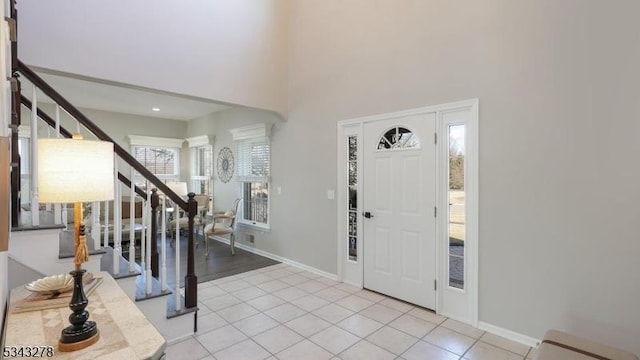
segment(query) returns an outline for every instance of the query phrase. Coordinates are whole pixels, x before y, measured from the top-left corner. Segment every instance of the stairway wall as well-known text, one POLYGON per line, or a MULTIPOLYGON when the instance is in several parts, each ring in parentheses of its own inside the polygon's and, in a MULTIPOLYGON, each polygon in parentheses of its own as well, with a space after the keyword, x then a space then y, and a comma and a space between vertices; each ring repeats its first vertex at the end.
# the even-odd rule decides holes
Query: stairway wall
POLYGON ((8 256, 7 259, 7 268, 9 276, 8 283, 8 287, 12 289, 18 286, 32 282, 45 276, 44 274, 36 270, 31 267, 24 264, 19 261, 8 256))
POLYGON ((180 3, 168 0, 154 1, 151 8, 147 2, 132 2, 124 0, 79 2, 71 0, 51 2, 24 0, 19 2, 20 57, 27 64, 54 70, 114 81, 224 102, 271 110, 284 114, 286 110, 286 75, 289 1, 285 0, 264 0, 204 1, 180 3))

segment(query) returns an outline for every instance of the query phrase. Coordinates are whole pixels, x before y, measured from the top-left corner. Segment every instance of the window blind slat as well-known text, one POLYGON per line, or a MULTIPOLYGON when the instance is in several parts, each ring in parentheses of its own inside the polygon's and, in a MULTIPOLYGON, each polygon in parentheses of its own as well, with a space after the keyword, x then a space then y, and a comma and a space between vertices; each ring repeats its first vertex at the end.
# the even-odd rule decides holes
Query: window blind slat
POLYGON ((177 154, 177 149, 146 147, 139 146, 134 148, 134 156, 138 162, 139 162, 155 175, 175 175, 178 173, 177 154))
POLYGON ((243 140, 238 142, 237 181, 267 181, 270 174, 270 147, 268 138, 263 138, 259 139, 255 139, 243 140))

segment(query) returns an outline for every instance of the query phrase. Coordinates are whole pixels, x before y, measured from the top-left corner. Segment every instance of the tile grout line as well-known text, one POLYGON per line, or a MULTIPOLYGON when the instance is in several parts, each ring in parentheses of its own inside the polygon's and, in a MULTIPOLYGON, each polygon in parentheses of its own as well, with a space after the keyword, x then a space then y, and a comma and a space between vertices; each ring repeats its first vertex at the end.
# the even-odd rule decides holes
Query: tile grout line
MULTIPOLYGON (((325 321, 327 321, 312 312, 332 304, 353 313, 348 316, 335 322, 327 322, 331 325, 325 329, 334 326, 353 335, 359 339, 356 342, 333 356, 337 356, 345 352, 363 340, 373 345, 378 346, 367 339, 367 338, 384 327, 388 327, 395 330, 412 337, 416 339, 412 344, 399 355, 393 355, 400 357, 421 340, 443 350, 450 352, 450 351, 428 341, 423 339, 440 327, 444 328, 453 332, 465 336, 469 336, 443 325, 448 318, 445 317, 441 322, 435 323, 410 313, 415 309, 430 311, 418 306, 406 303, 410 308, 405 311, 400 310, 383 303, 382 302, 389 299, 403 303, 403 301, 380 294, 381 298, 377 300, 363 296, 362 291, 371 291, 363 288, 353 292, 340 289, 347 284, 336 282, 325 282, 317 280, 323 276, 315 276, 311 278, 300 274, 306 270, 302 270, 294 273, 286 268, 294 266, 280 263, 259 269, 250 270, 258 272, 254 275, 249 275, 237 278, 237 274, 229 276, 229 278, 234 277, 218 284, 213 282, 221 279, 210 280, 212 285, 206 287, 216 286, 225 293, 203 300, 209 300, 221 296, 228 295, 241 302, 214 311, 203 303, 201 299, 202 306, 206 307, 210 312, 205 314, 214 313, 227 323, 226 324, 198 335, 194 334, 193 336, 200 345, 212 356, 213 355, 196 337, 221 328, 230 325, 238 331, 274 357, 275 355, 254 340, 253 338, 278 326, 283 326, 287 329, 302 337, 302 339, 279 351, 279 353, 295 346, 305 340, 332 354, 332 352, 311 340, 310 337, 324 331, 324 329, 316 332, 308 336, 303 335, 285 324, 307 315, 312 315, 325 321), (250 336, 235 326, 234 323, 258 314, 262 314, 275 321, 278 325, 250 336), (401 329, 397 328, 389 324, 406 315, 436 325, 422 337, 417 337, 401 329), (337 325, 341 322, 357 314, 382 325, 382 326, 363 337, 337 325), (259 313, 244 317, 233 322, 229 322, 217 312, 241 304, 245 304, 259 313), (296 317, 285 322, 282 322, 265 313, 268 311, 277 307, 288 304, 304 311, 302 315, 296 317), (379 321, 371 318, 361 313, 376 304, 401 313, 385 323, 379 321), (256 308, 247 302, 267 295, 271 295, 285 302, 284 303, 262 310, 256 308), (299 299, 312 295, 327 302, 328 303, 309 311, 291 302, 299 299), (352 310, 338 303, 340 301, 353 296, 354 296, 372 303, 358 311, 352 310), (241 299, 232 294, 253 287, 266 292, 266 294, 262 295, 246 300, 241 299), (274 293, 291 288, 294 288, 306 294, 288 300, 274 293), (329 289, 334 289, 346 293, 346 295, 332 300, 316 295, 317 293, 329 289), (231 292, 218 285, 234 281, 241 281, 249 285, 231 292), (287 286, 276 290, 268 291, 258 286, 275 280, 287 284, 287 286), (312 292, 298 287, 298 286, 309 281, 315 281, 321 283, 325 286, 312 292), (243 279, 262 274, 270 279, 255 284, 243 279), (281 279, 295 275, 305 278, 303 282, 290 283, 281 279), (282 270, 291 273, 275 277, 269 276, 268 273, 277 271, 282 270), (272 266, 277 266, 277 268, 267 270, 272 266)), ((483 331, 481 335, 475 339, 473 343, 460 357, 461 360, 479 341, 516 355, 523 356, 506 349, 480 340, 487 332, 483 331)), ((219 350, 217 352, 222 351, 241 342, 247 340, 243 340, 219 350)), ((527 352, 523 359, 531 353, 532 349, 530 346, 527 352)), ((382 349, 392 354, 390 350, 382 349)), ((372 292, 374 295, 379 293, 372 292)))

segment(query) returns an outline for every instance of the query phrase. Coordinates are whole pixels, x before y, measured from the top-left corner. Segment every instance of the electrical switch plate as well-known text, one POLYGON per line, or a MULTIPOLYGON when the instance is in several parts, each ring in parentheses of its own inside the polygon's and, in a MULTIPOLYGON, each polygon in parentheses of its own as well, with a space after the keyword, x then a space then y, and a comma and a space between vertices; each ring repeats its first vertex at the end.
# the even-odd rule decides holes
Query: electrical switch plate
POLYGON ((327 190, 327 199, 332 200, 336 199, 335 198, 335 191, 333 190, 327 190))

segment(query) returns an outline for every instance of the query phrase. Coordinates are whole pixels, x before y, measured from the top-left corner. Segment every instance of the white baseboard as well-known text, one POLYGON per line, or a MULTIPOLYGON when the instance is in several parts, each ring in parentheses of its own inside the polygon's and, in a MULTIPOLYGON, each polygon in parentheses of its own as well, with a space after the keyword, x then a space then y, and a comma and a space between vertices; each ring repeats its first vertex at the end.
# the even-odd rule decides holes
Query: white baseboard
POLYGON ((346 280, 344 280, 343 283, 349 285, 363 289, 363 285, 362 283, 358 283, 346 280))
POLYGON ((170 340, 167 340, 167 346, 173 345, 180 342, 187 340, 193 337, 194 334, 192 333, 193 334, 188 334, 181 336, 175 338, 170 340))
MULTIPOLYGON (((235 246, 246 251, 259 255, 293 266, 316 274, 335 281, 338 281, 338 278, 336 274, 332 274, 322 270, 309 266, 287 258, 277 255, 252 247, 246 245, 241 243, 236 242, 235 246)), ((225 238, 217 236, 213 236, 209 238, 226 244, 230 244, 229 240, 225 238)))
POLYGON ((479 329, 486 331, 491 333, 505 338, 531 347, 537 347, 541 340, 518 333, 507 329, 490 324, 483 322, 479 322, 478 325, 479 329))

